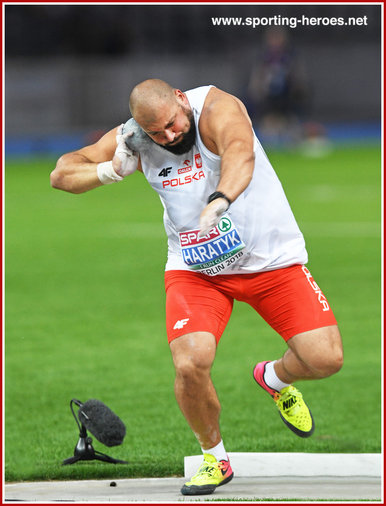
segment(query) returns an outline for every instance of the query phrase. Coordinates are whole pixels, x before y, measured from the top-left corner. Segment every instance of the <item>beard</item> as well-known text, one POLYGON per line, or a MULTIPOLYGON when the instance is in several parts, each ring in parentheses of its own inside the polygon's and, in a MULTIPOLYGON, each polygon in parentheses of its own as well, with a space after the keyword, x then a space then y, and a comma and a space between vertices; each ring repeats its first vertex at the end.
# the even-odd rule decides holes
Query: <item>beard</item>
POLYGON ((194 118, 192 111, 188 110, 187 113, 187 117, 189 121, 190 125, 188 132, 182 134, 182 138, 177 144, 173 145, 164 145, 158 144, 163 148, 168 151, 176 155, 181 155, 186 153, 190 151, 195 143, 196 139, 196 129, 195 125, 194 118))

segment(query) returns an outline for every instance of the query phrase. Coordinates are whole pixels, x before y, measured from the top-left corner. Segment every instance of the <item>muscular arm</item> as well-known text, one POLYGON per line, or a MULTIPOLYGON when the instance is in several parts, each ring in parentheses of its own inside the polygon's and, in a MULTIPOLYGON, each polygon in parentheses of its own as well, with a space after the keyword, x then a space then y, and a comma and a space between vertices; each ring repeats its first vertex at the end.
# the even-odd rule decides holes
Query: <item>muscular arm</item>
MULTIPOLYGON (((202 140, 208 149, 221 157, 221 168, 220 179, 216 190, 222 193, 232 202, 246 189, 252 179, 254 166, 253 134, 250 120, 243 104, 232 96, 215 88, 210 91, 200 119, 200 132, 202 140)), ((218 222, 221 216, 228 209, 228 201, 223 198, 217 198, 208 204, 203 210, 200 217, 200 236, 207 234, 218 222)))
POLYGON ((200 123, 200 131, 204 142, 210 150, 221 157, 221 176, 216 190, 223 193, 233 202, 248 186, 252 178, 254 166, 253 135, 251 122, 244 106, 238 99, 220 90, 214 88, 209 96, 209 104, 204 110, 200 123))
POLYGON ((85 192, 103 185, 97 176, 97 165, 101 162, 112 160, 117 144, 116 140, 117 128, 114 128, 102 137, 97 143, 83 148, 77 151, 65 154, 58 159, 56 166, 50 176, 51 187, 77 194, 85 192))

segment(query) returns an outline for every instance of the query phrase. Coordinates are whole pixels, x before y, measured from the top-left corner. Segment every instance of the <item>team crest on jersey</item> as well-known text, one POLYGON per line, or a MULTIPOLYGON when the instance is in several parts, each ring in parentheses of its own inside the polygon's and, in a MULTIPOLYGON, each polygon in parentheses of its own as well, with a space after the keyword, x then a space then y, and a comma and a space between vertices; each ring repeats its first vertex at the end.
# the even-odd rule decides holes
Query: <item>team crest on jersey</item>
POLYGON ((199 153, 195 155, 194 154, 195 164, 198 169, 202 168, 202 161, 200 153, 199 153))

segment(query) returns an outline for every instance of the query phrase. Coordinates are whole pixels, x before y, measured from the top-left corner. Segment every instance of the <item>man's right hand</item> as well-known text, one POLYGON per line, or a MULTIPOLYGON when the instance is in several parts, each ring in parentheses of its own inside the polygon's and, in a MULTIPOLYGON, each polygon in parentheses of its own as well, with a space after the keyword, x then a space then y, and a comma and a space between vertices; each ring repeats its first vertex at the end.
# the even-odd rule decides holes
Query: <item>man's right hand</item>
POLYGON ((114 170, 117 174, 123 178, 135 172, 138 166, 139 157, 138 153, 129 149, 125 142, 127 138, 133 135, 133 132, 129 132, 125 134, 122 134, 123 126, 122 124, 118 129, 116 138, 117 140, 117 147, 114 154, 112 161, 112 165, 114 170))
POLYGON ((84 147, 76 151, 64 154, 58 160, 55 168, 52 172, 50 176, 51 185, 55 188, 74 193, 82 193, 93 189, 105 184, 109 184, 121 181, 126 176, 132 173, 138 168, 139 162, 139 154, 131 151, 125 144, 125 140, 130 133, 123 136, 122 131, 123 125, 112 129, 103 136, 95 143, 84 147))

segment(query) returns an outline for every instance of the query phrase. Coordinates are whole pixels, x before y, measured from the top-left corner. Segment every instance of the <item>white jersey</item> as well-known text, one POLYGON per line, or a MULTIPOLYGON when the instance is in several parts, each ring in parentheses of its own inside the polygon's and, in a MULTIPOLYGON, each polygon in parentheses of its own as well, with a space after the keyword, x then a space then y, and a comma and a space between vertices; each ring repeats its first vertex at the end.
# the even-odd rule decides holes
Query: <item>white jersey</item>
POLYGON ((199 216, 207 203, 209 195, 215 191, 219 181, 221 159, 206 148, 201 139, 198 125, 204 102, 211 86, 204 86, 185 92, 193 112, 197 135, 195 144, 190 152, 180 155, 175 155, 155 144, 150 150, 140 154, 142 170, 149 183, 159 195, 164 208, 164 224, 168 239, 168 257, 165 270, 191 270, 212 276, 219 274, 239 274, 273 270, 296 264, 303 264, 307 262, 307 254, 303 236, 299 229, 289 205, 280 182, 258 140, 254 135, 255 164, 252 180, 243 193, 233 202, 216 227, 204 237, 198 238, 199 216))

